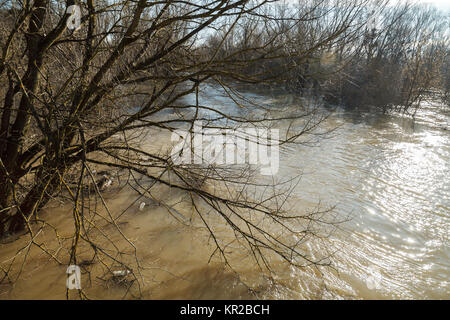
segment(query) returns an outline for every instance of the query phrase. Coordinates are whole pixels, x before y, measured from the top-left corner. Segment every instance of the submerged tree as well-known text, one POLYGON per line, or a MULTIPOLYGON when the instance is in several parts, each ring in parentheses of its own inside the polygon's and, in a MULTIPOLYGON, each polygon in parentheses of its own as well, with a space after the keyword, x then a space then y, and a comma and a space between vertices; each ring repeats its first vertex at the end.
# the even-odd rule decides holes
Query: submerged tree
MULTIPOLYGON (((301 249, 301 244, 315 237, 327 237, 328 227, 340 221, 326 209, 307 213, 286 209, 293 180, 262 182, 251 180, 255 175, 250 166, 231 167, 212 164, 177 164, 169 154, 151 150, 152 128, 168 133, 183 128, 192 133, 196 121, 202 121, 205 128, 225 129, 248 128, 268 128, 282 121, 289 130, 267 144, 301 143, 300 137, 319 133, 315 130, 325 117, 318 108, 304 107, 271 109, 241 97, 234 84, 270 84, 287 80, 293 75, 284 71, 302 65, 314 52, 334 47, 336 39, 347 31, 364 2, 354 1, 339 6, 339 17, 320 0, 308 1, 301 11, 285 11, 281 17, 270 0, 132 1, 108 1, 104 0, 66 1, 35 0, 31 1, 2 1, 0 76, 1 87, 0 168, 0 237, 26 232, 29 236, 29 245, 38 247, 61 264, 77 264, 77 248, 83 243, 89 246, 97 259, 123 265, 134 274, 139 274, 139 261, 134 267, 102 247, 89 234, 101 228, 96 219, 101 215, 91 206, 90 198, 99 197, 108 212, 99 219, 121 233, 118 220, 122 213, 109 210, 101 194, 102 187, 110 183, 112 172, 143 196, 151 197, 151 189, 161 185, 182 192, 214 241, 217 254, 228 264, 225 247, 214 226, 209 224, 208 217, 214 215, 235 234, 237 241, 248 250, 262 270, 271 271, 269 255, 276 256, 295 266, 330 265, 329 260, 301 249), (71 238, 70 255, 62 258, 36 241, 35 237, 42 228, 52 228, 38 212, 56 196, 72 201, 75 232, 71 238), (198 88, 207 83, 220 87, 241 111, 200 104, 198 88), (292 37, 291 30, 328 14, 332 15, 327 28, 315 30, 314 38, 303 42, 299 36, 292 37), (103 174, 95 173, 93 167, 111 170, 103 174), (193 94, 197 97, 194 104, 183 98, 193 94), (77 7, 81 15, 77 26, 77 7)), ((12 280, 15 270, 2 266, 2 280, 12 280)), ((133 242, 125 240, 134 251, 133 242)), ((327 1, 328 6, 337 5, 327 1)))
POLYGON ((376 21, 371 28, 365 28, 354 41, 342 42, 342 53, 337 52, 338 60, 346 61, 337 77, 325 85, 325 90, 328 99, 334 103, 339 103, 346 107, 355 108, 363 108, 372 107, 383 112, 395 110, 414 115, 423 100, 432 91, 444 89, 441 81, 446 77, 442 71, 442 65, 445 61, 449 43, 448 38, 448 18, 432 6, 400 2, 379 1, 379 7, 364 14, 369 19, 376 21))

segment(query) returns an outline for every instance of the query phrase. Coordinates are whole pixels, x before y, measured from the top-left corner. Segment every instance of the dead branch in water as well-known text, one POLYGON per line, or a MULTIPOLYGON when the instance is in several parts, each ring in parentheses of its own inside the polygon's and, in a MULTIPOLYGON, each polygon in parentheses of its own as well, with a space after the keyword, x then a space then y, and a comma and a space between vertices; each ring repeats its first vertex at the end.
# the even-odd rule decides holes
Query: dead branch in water
MULTIPOLYGON (((125 286, 125 293, 135 297, 141 294, 147 268, 141 261, 135 242, 123 231, 121 218, 127 210, 119 211, 110 207, 104 192, 109 187, 134 189, 139 196, 153 201, 182 223, 200 228, 214 242, 210 258, 217 257, 233 271, 234 267, 227 249, 236 245, 249 254, 264 273, 273 275, 273 261, 283 261, 295 267, 331 266, 330 255, 319 256, 307 251, 303 245, 313 239, 325 239, 329 234, 328 227, 343 221, 329 210, 319 209, 309 214, 289 206, 289 199, 298 177, 281 180, 259 180, 254 167, 207 164, 176 164, 167 150, 156 150, 154 139, 184 129, 191 133, 197 121, 202 121, 204 129, 237 130, 267 130, 281 125, 289 129, 270 143, 281 146, 308 142, 302 138, 321 136, 319 124, 327 119, 320 108, 301 105, 272 107, 247 99, 233 87, 233 83, 268 84, 286 81, 285 75, 266 66, 257 72, 247 72, 249 68, 273 62, 285 69, 303 63, 313 51, 334 45, 334 39, 345 31, 361 8, 360 1, 350 2, 340 9, 347 14, 332 19, 318 42, 301 47, 292 45, 299 40, 287 37, 286 29, 295 28, 301 21, 311 21, 323 15, 319 1, 312 1, 307 8, 298 8, 289 17, 277 18, 268 0, 257 1, 237 0, 179 2, 175 1, 85 1, 81 7, 81 26, 71 31, 66 24, 71 15, 66 9, 76 1, 58 2, 38 0, 25 2, 4 1, 0 13, 7 18, 1 22, 2 50, 0 61, 1 101, 0 152, 0 236, 6 238, 22 234, 23 247, 5 261, 0 261, 0 281, 15 282, 28 262, 30 250, 36 248, 61 265, 79 265, 89 276, 95 266, 97 277, 107 285, 125 286), (51 212, 40 215, 44 206, 63 198, 72 204, 73 233, 61 236, 58 225, 49 224, 51 212), (240 112, 214 105, 203 105, 198 92, 206 86, 220 88, 240 112), (154 194, 159 189, 179 191, 184 206, 191 216, 154 194), (221 238, 223 225, 233 239, 221 238), (215 46, 206 40, 216 31, 215 46), (56 240, 58 246, 50 249, 49 242, 56 240), (188 102, 193 93, 196 103, 188 102), (50 229, 55 235, 47 238, 50 229)), ((250 135, 247 140, 259 144, 258 135, 250 135)), ((80 288, 79 298, 88 298, 87 293, 80 288)))

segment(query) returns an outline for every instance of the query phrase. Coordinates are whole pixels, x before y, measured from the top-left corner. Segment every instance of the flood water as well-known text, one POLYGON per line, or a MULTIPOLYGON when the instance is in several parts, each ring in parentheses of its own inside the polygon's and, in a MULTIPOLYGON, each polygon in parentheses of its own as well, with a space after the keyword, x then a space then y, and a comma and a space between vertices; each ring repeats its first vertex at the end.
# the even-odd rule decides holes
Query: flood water
MULTIPOLYGON (((324 129, 337 128, 333 133, 313 146, 295 145, 281 149, 279 177, 302 173, 302 177, 292 196, 302 200, 298 203, 300 210, 319 203, 336 207, 335 211, 352 219, 342 224, 342 230, 333 234, 332 243, 340 249, 335 258, 337 272, 333 270, 323 270, 321 275, 291 268, 280 268, 279 284, 265 289, 261 297, 280 299, 318 299, 322 298, 383 299, 401 298, 408 299, 450 299, 450 250, 449 246, 450 210, 450 112, 436 103, 426 102, 414 120, 399 114, 386 115, 354 112, 336 109, 322 125, 324 129)), ((152 260, 158 267, 147 271, 147 286, 143 289, 145 298, 252 298, 236 280, 236 276, 218 264, 208 264, 209 251, 201 247, 206 241, 196 235, 196 231, 178 224, 162 210, 154 209, 150 215, 140 213, 128 219, 126 227, 134 236, 137 248, 144 248, 143 262, 152 260)), ((46 267, 46 273, 30 271, 12 292, 0 287, 0 298, 64 298, 64 267, 46 267)), ((210 89, 202 92, 201 102, 225 108, 232 105, 220 92, 212 93, 210 89)), ((130 200, 128 193, 110 198, 114 210, 125 208, 130 200)), ((252 93, 247 95, 256 100, 276 104, 279 98, 269 95, 252 93)), ((257 270, 249 259, 248 264, 241 269, 242 274, 254 277, 257 270)), ((97 298, 105 297, 112 292, 98 288, 91 294, 97 298)), ((12 245, 2 245, 2 259, 12 250, 12 245)), ((283 102, 296 103, 296 97, 284 97, 283 102)), ((70 212, 70 207, 59 207, 53 210, 70 212)))
MULTIPOLYGON (((344 226, 345 232, 333 235, 333 242, 343 249, 337 254, 339 274, 325 272, 324 277, 327 290, 308 295, 308 286, 301 280, 296 287, 300 292, 285 291, 286 296, 293 298, 341 298, 352 297, 374 299, 410 298, 419 299, 435 299, 450 298, 450 249, 449 245, 450 217, 450 110, 436 103, 424 102, 414 120, 406 115, 394 114, 387 115, 336 109, 321 126, 324 130, 338 128, 331 135, 312 146, 290 146, 281 150, 279 176, 289 177, 301 171, 302 177, 293 195, 302 200, 301 205, 309 202, 336 205, 335 211, 352 218, 344 226), (371 283, 376 280, 376 287, 371 283)), ((252 93, 247 95, 257 101, 267 101, 271 104, 284 103, 296 104, 298 98, 292 96, 278 97, 252 93)), ((211 98, 211 89, 205 89, 204 99, 211 103, 232 105, 223 95, 215 94, 211 98)), ((291 284, 303 275, 291 270, 291 284)))
POLYGON ((334 137, 321 142, 319 148, 302 148, 302 154, 294 149, 287 153, 283 163, 290 167, 299 166, 306 173, 298 190, 299 197, 318 199, 337 204, 336 210, 351 213, 353 219, 345 224, 351 235, 343 241, 341 278, 356 296, 364 298, 450 298, 450 253, 449 242, 450 220, 450 136, 448 131, 450 122, 449 114, 444 114, 427 104, 415 121, 400 115, 354 115, 340 111, 329 120, 342 126, 334 137), (370 290, 365 280, 373 274, 374 270, 380 282, 377 290, 370 290))

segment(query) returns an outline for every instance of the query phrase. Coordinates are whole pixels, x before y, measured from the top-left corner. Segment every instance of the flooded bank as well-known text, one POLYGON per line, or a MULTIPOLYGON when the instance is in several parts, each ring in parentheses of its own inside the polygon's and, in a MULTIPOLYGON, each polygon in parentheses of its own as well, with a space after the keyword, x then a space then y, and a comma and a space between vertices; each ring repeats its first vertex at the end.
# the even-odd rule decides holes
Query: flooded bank
MULTIPOLYGON (((162 188, 155 192, 155 198, 164 200, 190 220, 188 225, 181 223, 163 206, 148 201, 143 210, 139 210, 139 202, 127 209, 138 196, 130 188, 104 195, 111 211, 117 213, 126 210, 126 214, 120 219, 122 231, 136 246, 143 269, 139 278, 143 283, 126 298, 165 299, 248 299, 252 298, 289 299, 328 299, 332 298, 367 299, 412 299, 444 299, 450 297, 450 253, 449 244, 450 216, 450 116, 449 110, 429 101, 418 113, 415 120, 399 114, 388 115, 350 112, 339 108, 322 123, 324 129, 338 129, 325 139, 321 139, 315 146, 294 145, 281 149, 279 177, 287 177, 301 173, 301 181, 295 188, 291 199, 298 210, 308 210, 320 203, 332 206, 337 214, 350 218, 330 239, 334 248, 338 248, 334 255, 334 268, 298 270, 282 264, 276 266, 277 275, 274 282, 259 274, 253 260, 231 247, 229 252, 238 263, 238 273, 226 268, 220 260, 214 259, 208 264, 214 245, 189 208, 184 206, 181 193, 162 188), (245 286, 250 283, 254 291, 245 286)), ((35 247, 29 251, 29 262, 15 285, 0 284, 0 299, 20 298, 33 299, 65 299, 66 265, 59 265, 35 247)), ((83 275, 82 284, 90 298, 122 298, 127 292, 122 283, 110 283, 104 279, 104 274, 99 270, 93 271, 89 278, 83 275)), ((70 206, 53 203, 41 213, 65 236, 74 232, 70 206)), ((232 103, 225 96, 207 89, 202 92, 203 103, 231 108, 232 103)), ((27 242, 23 236, 18 241, 0 245, 0 261, 6 261, 27 242)), ((296 103, 296 97, 290 96, 280 97, 251 93, 253 99, 271 103, 296 103)), ((162 148, 170 141, 170 135, 159 137, 153 147, 162 148)), ((37 242, 54 237, 50 229, 38 236, 37 242)), ((120 235, 114 233, 109 240, 120 242, 120 235)), ((131 254, 128 248, 124 255, 127 260, 131 254)))

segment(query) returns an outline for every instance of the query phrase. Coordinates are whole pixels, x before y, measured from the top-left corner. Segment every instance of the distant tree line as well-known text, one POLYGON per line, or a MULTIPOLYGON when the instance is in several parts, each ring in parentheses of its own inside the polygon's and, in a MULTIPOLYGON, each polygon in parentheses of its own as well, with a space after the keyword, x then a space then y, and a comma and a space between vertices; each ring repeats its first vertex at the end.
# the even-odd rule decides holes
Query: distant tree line
MULTIPOLYGON (((383 111, 397 110, 407 113, 414 114, 425 96, 433 94, 447 101, 449 88, 449 17, 432 6, 407 2, 396 2, 384 0, 358 1, 341 3, 330 0, 310 0, 273 6, 269 11, 281 19, 274 28, 267 28, 263 19, 253 17, 243 20, 228 38, 222 49, 222 54, 230 53, 235 50, 253 46, 271 39, 272 34, 283 33, 283 46, 277 46, 277 42, 271 42, 270 46, 244 53, 240 58, 247 61, 259 56, 283 57, 243 65, 247 72, 273 85, 272 76, 280 81, 279 74, 283 74, 282 80, 283 86, 295 92, 314 94, 323 97, 326 102, 350 108, 373 108, 383 111), (289 56, 289 52, 303 52, 302 56, 295 55, 289 56)), ((209 38, 208 47, 215 48, 224 35, 219 32, 209 38)))

